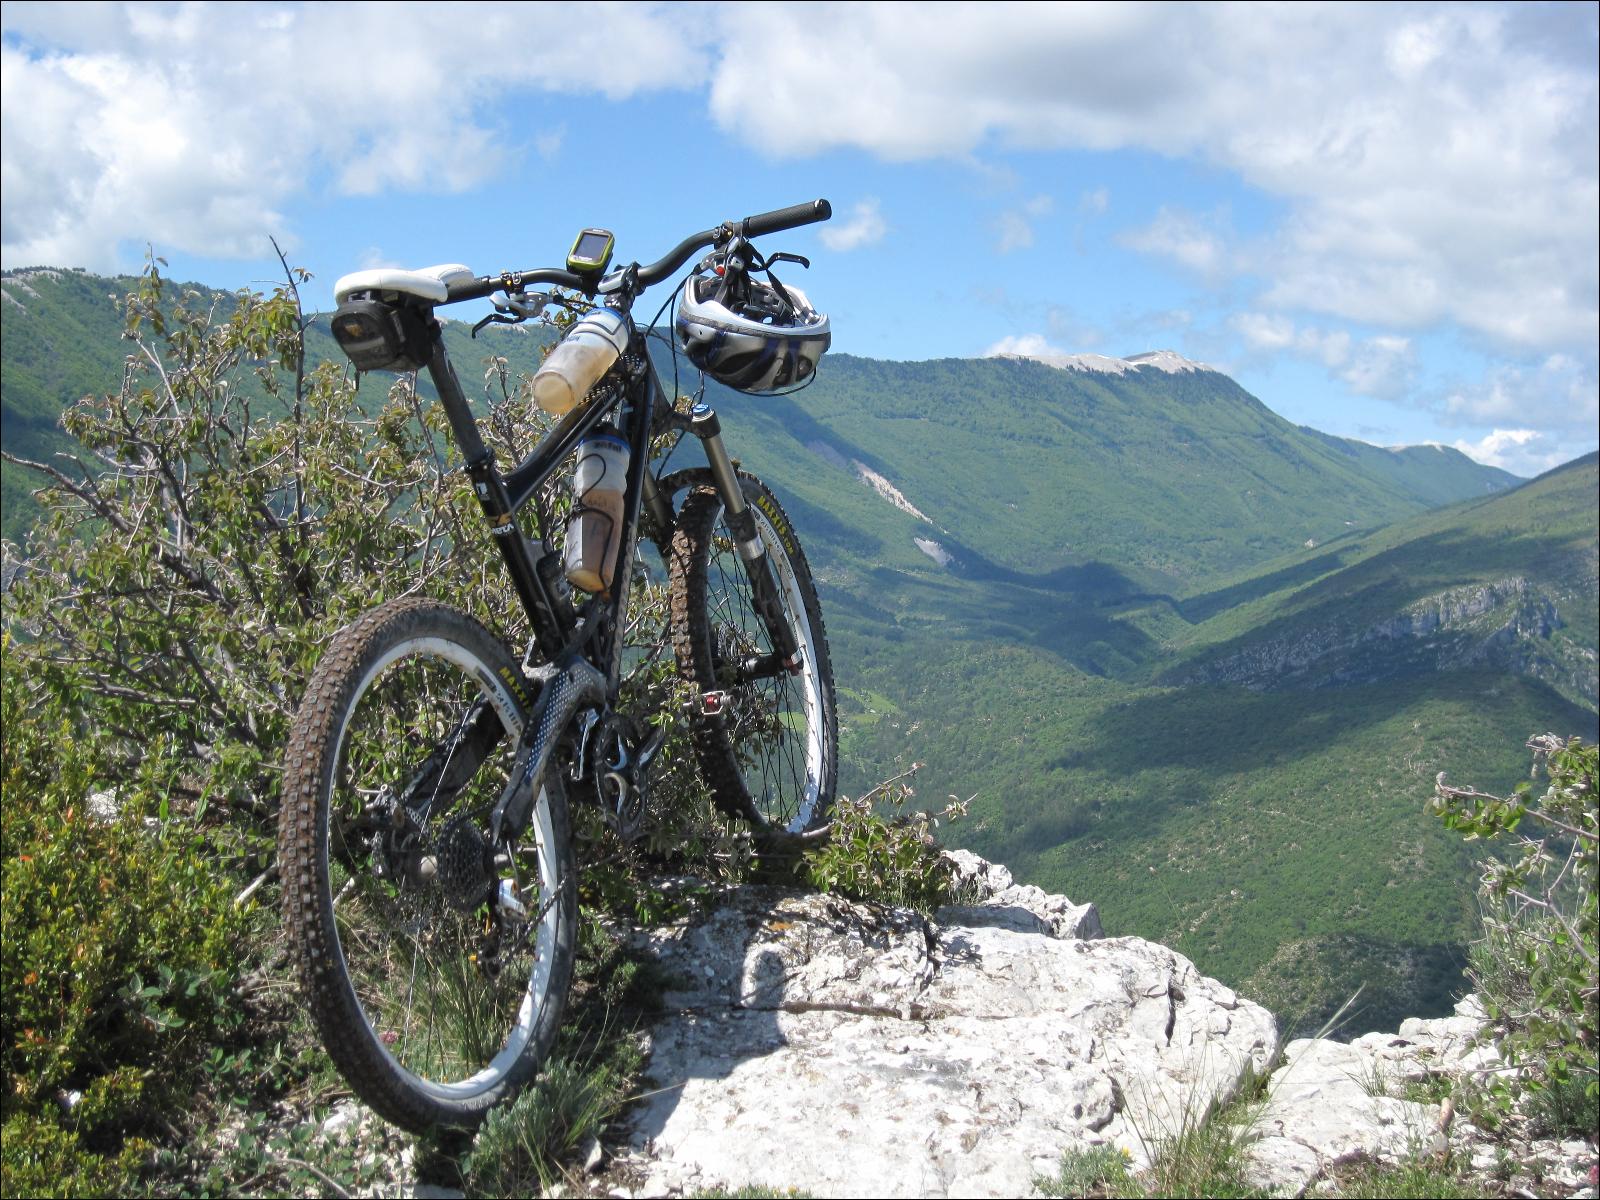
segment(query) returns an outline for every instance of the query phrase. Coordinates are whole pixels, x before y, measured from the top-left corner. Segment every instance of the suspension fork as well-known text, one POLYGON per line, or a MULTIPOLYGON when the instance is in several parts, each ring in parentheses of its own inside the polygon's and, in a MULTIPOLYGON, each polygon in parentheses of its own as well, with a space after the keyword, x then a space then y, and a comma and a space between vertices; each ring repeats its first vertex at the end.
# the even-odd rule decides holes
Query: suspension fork
POLYGON ((695 406, 689 421, 689 430, 701 440, 715 485, 723 502, 728 524, 751 585, 753 606, 766 628, 782 669, 792 674, 798 673, 802 664, 798 641, 785 615, 775 574, 759 533, 754 513, 748 504, 721 436, 719 419, 708 404, 695 406))

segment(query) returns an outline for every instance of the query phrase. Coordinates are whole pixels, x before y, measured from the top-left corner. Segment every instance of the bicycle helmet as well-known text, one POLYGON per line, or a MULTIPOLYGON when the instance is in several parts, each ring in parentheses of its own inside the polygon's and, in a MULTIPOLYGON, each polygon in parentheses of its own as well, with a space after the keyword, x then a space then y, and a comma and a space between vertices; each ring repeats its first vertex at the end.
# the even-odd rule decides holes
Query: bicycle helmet
POLYGON ((800 289, 748 278, 743 300, 728 300, 725 280, 706 270, 691 276, 686 282, 675 321, 676 336, 690 361, 706 374, 734 390, 757 394, 768 393, 807 382, 832 341, 828 316, 817 312, 800 289))

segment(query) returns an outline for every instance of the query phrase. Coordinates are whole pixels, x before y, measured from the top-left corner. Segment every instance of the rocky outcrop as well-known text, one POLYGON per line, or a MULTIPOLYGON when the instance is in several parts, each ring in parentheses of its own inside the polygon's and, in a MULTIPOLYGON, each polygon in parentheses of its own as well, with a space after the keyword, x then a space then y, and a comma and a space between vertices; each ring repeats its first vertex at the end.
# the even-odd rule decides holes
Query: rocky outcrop
POLYGON ((814 440, 807 443, 807 448, 837 468, 849 472, 896 508, 929 524, 933 523, 929 517, 909 501, 899 489, 889 479, 857 459, 848 459, 834 447, 821 440, 814 440))
MULTIPOLYGON (((1593 1196, 1594 1142, 1520 1139, 1502 1127, 1493 1141, 1455 1112, 1440 1081, 1481 1080, 1503 1066, 1480 1036, 1486 1017, 1470 996, 1443 1020, 1405 1020, 1395 1034, 1370 1033, 1347 1044, 1321 1039, 1294 1040, 1278 1055, 1275 1019, 1169 950, 1135 938, 1104 938, 1095 908, 1015 883, 1005 867, 957 851, 949 855, 963 896, 932 917, 774 886, 730 889, 697 917, 631 937, 666 989, 661 1013, 648 1031, 649 1059, 640 1098, 598 1142, 591 1139, 545 1195, 631 1198, 731 1193, 754 1186, 818 1196, 1029 1196, 1072 1150, 1118 1147, 1138 1169, 1170 1138, 1237 1097, 1228 1125, 1243 1147, 1252 1194, 1293 1197, 1335 1192, 1347 1168, 1425 1159, 1471 1169, 1491 1195, 1593 1196)), ((415 1147, 355 1100, 346 1100, 305 1126, 268 1126, 317 1157, 358 1164, 342 1186, 349 1195, 460 1198, 458 1167, 441 1141, 415 1147)))
POLYGON ((1404 1021, 1397 1034, 1368 1034, 1348 1044, 1321 1039, 1294 1040, 1278 1055, 1275 1019, 1165 948, 1135 938, 1104 938, 1095 909, 1015 882, 1006 868, 957 851, 951 858, 963 899, 933 916, 786 889, 749 887, 729 891, 706 913, 671 928, 635 934, 635 948, 666 980, 664 1012, 651 1029, 645 1095, 606 1140, 614 1147, 596 1192, 620 1196, 676 1196, 757 1186, 821 1196, 1025 1196, 1071 1151, 1116 1146, 1137 1169, 1169 1138, 1236 1097, 1242 1098, 1248 1175, 1264 1195, 1297 1196, 1327 1190, 1354 1164, 1440 1157, 1548 1194, 1583 1195, 1595 1152, 1588 1142, 1518 1144, 1508 1168, 1506 1149, 1454 1114, 1438 1081, 1485 1075, 1501 1067, 1493 1049, 1479 1044, 1484 1015, 1470 997, 1448 1019, 1404 1021))
POLYGON ((1149 1143, 1231 1097, 1245 1078, 1266 1068, 1277 1047, 1273 1016, 1201 974, 1182 955, 1135 938, 1103 939, 1094 908, 1014 884, 1005 868, 957 855, 967 901, 933 917, 789 890, 748 887, 729 893, 708 916, 638 937, 637 949, 666 978, 665 1015, 651 1031, 647 1097, 628 1118, 628 1150, 614 1166, 636 1195, 657 1195, 761 1185, 825 1196, 1008 1196, 1028 1194, 1036 1174, 1053 1172, 1064 1150, 1111 1143, 1142 1161, 1149 1143))
POLYGON ((1177 684, 1231 684, 1264 691, 1283 687, 1338 686, 1424 672, 1488 666, 1530 676, 1592 704, 1596 701, 1594 652, 1573 641, 1553 637, 1564 626, 1556 601, 1546 588, 1521 576, 1447 590, 1416 602, 1389 617, 1360 626, 1338 623, 1298 628, 1282 635, 1267 637, 1183 673, 1177 684))
POLYGON ((1459 1002, 1454 1016, 1434 1020, 1407 1019, 1395 1034, 1369 1033, 1347 1044, 1323 1039, 1296 1039, 1285 1048, 1283 1062, 1266 1083, 1264 1104, 1252 1121, 1249 1153, 1251 1181, 1269 1195, 1299 1197, 1347 1164, 1374 1161, 1393 1165, 1416 1158, 1450 1159, 1486 1176, 1502 1171, 1505 1194, 1583 1194, 1595 1164, 1594 1145, 1582 1141, 1524 1140, 1509 1149, 1505 1130, 1494 1144, 1468 1120, 1455 1118, 1453 1101, 1426 1099, 1431 1095, 1447 1097, 1450 1090, 1439 1083, 1481 1082, 1503 1067, 1496 1052, 1478 1038, 1487 1018, 1475 997, 1459 1002))

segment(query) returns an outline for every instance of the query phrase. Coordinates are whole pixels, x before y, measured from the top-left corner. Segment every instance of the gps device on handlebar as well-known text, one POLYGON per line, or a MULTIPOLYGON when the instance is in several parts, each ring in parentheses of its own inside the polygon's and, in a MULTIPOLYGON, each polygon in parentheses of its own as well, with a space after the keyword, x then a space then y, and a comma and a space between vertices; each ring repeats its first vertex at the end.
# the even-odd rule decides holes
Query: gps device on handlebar
POLYGON ((614 247, 614 235, 608 230, 589 228, 581 231, 567 257, 567 269, 581 275, 600 275, 610 263, 614 247))

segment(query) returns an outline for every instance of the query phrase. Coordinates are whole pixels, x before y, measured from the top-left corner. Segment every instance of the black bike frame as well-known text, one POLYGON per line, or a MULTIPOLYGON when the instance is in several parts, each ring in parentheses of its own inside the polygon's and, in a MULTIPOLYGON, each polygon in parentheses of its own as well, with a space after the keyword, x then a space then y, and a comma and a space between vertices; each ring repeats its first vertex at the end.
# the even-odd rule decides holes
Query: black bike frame
MULTIPOLYGON (((651 434, 659 423, 696 435, 704 447, 710 477, 723 503, 729 529, 750 583, 752 606, 769 634, 772 653, 735 666, 736 683, 801 668, 797 638, 784 612, 772 566, 722 438, 715 413, 702 404, 686 417, 666 401, 641 330, 634 324, 630 310, 638 291, 672 276, 698 249, 828 219, 832 209, 823 199, 721 225, 686 239, 664 258, 646 267, 635 263, 600 280, 552 268, 469 279, 448 284, 446 303, 486 297, 500 289, 520 295, 530 283, 552 283, 594 296, 609 295, 625 322, 628 349, 619 357, 620 385, 615 397, 584 402, 565 415, 522 462, 502 476, 478 428, 445 347, 439 325, 428 315, 429 356, 427 365, 477 497, 533 633, 532 659, 551 665, 539 675, 545 686, 523 736, 521 777, 498 803, 490 825, 497 841, 505 829, 519 831, 527 817, 534 792, 569 721, 581 707, 608 708, 616 702, 620 684, 626 614, 642 511, 647 510, 663 546, 673 533, 671 497, 662 495, 649 468, 651 434), (540 528, 538 552, 518 526, 517 514, 573 453, 584 436, 613 414, 630 451, 620 543, 609 595, 593 597, 582 620, 552 586, 562 566, 547 547, 551 531, 540 528)), ((705 696, 707 716, 717 710, 705 696)))
MULTIPOLYGON (((620 679, 627 600, 642 514, 647 510, 663 546, 670 538, 674 521, 669 497, 662 495, 649 469, 650 439, 660 419, 698 437, 705 451, 711 479, 720 494, 752 588, 753 606, 767 628, 774 650, 767 671, 793 665, 797 642, 777 597, 777 586, 713 410, 700 404, 691 417, 676 413, 667 401, 640 330, 625 312, 629 349, 620 357, 625 377, 616 399, 579 405, 561 419, 520 464, 502 476, 492 453, 483 440, 436 326, 427 367, 465 461, 465 469, 531 627, 541 659, 556 662, 594 637, 594 653, 586 656, 605 676, 608 704, 615 701, 620 679), (630 452, 620 544, 610 595, 590 601, 599 607, 597 624, 586 620, 575 635, 571 606, 552 592, 553 570, 541 574, 540 559, 554 553, 535 546, 522 532, 516 516, 572 454, 584 437, 612 414, 630 452)), ((541 542, 547 544, 553 531, 539 530, 541 542)))
MULTIPOLYGON (((502 476, 492 451, 484 443, 437 327, 433 334, 432 354, 427 366, 456 441, 464 454, 465 468, 521 604, 528 618, 541 655, 547 662, 580 647, 573 643, 570 606, 556 596, 540 572, 537 557, 545 553, 522 534, 516 515, 572 454, 582 438, 615 412, 618 430, 630 447, 620 547, 610 595, 593 602, 602 605, 595 662, 605 674, 611 701, 619 680, 624 619, 645 484, 648 473, 650 435, 657 407, 666 403, 640 334, 628 317, 629 350, 622 359, 632 369, 616 401, 581 405, 566 414, 521 463, 502 476)), ((652 517, 661 522, 664 513, 654 510, 652 517)), ((554 531, 538 530, 543 541, 554 531)), ((670 508, 664 514, 670 530, 670 508)))

